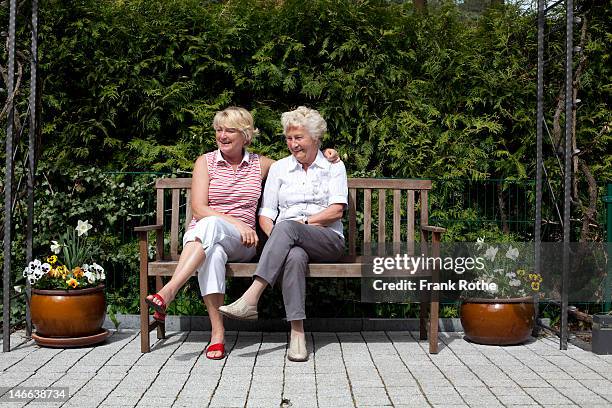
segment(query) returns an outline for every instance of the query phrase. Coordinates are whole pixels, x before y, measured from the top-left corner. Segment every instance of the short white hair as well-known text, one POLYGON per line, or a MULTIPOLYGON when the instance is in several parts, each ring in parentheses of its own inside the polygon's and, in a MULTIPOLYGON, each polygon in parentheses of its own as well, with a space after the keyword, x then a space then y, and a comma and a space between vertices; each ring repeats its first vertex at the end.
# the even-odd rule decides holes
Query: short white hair
POLYGON ((327 130, 327 126, 326 122, 317 110, 312 109, 302 106, 301 106, 296 109, 295 110, 283 113, 281 117, 281 122, 285 135, 290 127, 303 127, 311 138, 317 142, 319 142, 321 137, 327 130))

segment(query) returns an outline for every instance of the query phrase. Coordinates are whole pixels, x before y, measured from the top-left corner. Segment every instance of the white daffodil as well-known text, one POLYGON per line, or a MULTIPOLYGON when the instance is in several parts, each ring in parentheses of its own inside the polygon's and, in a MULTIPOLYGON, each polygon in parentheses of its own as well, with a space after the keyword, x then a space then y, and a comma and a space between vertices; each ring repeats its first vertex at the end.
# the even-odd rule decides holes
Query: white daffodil
POLYGON ((51 240, 52 244, 50 248, 53 253, 57 255, 58 254, 61 252, 62 245, 57 242, 59 241, 52 241, 51 240))
POLYGON ((514 278, 516 277, 516 273, 512 272, 509 272, 504 275, 509 278, 514 278))
POLYGON ((521 281, 517 279, 512 279, 511 281, 510 279, 509 285, 515 287, 517 287, 521 285, 521 281))
POLYGON ((490 261, 493 262, 495 258, 498 251, 498 248, 496 247, 490 247, 492 246, 488 247, 485 253, 484 257, 490 261))
POLYGON ((513 248, 511 245, 506 253, 506 258, 513 260, 513 261, 517 259, 519 255, 519 252, 517 248, 513 248))
POLYGON ((478 250, 483 250, 481 249, 485 246, 484 237, 479 237, 476 242, 476 246, 478 250))
POLYGON ((87 233, 92 227, 92 225, 86 220, 87 221, 78 220, 78 224, 76 228, 76 230, 78 234, 78 236, 82 236, 83 234, 87 234, 87 233))

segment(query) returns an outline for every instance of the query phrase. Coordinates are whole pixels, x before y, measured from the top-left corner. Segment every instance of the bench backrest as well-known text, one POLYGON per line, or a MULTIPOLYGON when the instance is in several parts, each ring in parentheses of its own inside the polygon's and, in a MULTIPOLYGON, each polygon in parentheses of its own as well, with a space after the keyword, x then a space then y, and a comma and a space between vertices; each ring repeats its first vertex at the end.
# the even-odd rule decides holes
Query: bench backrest
MULTIPOLYGON (((358 243, 368 244, 375 242, 379 244, 406 242, 409 253, 413 251, 417 231, 421 234, 416 225, 428 225, 428 193, 432 185, 431 180, 354 178, 348 178, 349 204, 344 223, 349 255, 358 255, 358 243), (392 196, 392 211, 388 211, 389 207, 387 200, 388 196, 392 196), (372 208, 377 206, 377 211, 373 213, 372 208), (359 231, 364 231, 360 240, 359 231), (373 240, 373 232, 377 232, 373 240)), ((190 223, 192 216, 190 194, 191 178, 164 178, 156 180, 157 199, 156 224, 163 224, 167 231, 168 221, 170 228, 170 253, 165 257, 160 244, 157 252, 159 260, 164 259, 179 260, 179 237, 181 229, 190 223), (170 201, 170 206, 166 206, 166 195, 170 201)))

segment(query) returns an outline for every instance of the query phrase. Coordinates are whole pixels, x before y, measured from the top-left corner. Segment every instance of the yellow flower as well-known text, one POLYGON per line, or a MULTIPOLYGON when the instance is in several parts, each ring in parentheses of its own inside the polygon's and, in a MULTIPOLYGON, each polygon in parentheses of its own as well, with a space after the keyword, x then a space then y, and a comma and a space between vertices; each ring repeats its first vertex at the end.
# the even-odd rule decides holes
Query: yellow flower
POLYGON ((531 284, 532 290, 537 291, 539 291, 540 287, 540 283, 536 281, 533 281, 531 284))
POLYGON ((56 278, 60 276, 60 274, 56 268, 53 268, 49 270, 48 275, 53 278, 56 278))
POLYGON ((517 272, 516 272, 519 277, 523 277, 525 275, 526 271, 523 269, 518 269, 517 272))
POLYGON ((79 279, 79 278, 83 277, 84 273, 85 272, 81 269, 82 268, 78 266, 74 268, 72 272, 75 278, 79 279))
POLYGON ((540 283, 544 280, 543 279, 540 274, 529 274, 529 280, 533 281, 531 282, 536 282, 540 283))
POLYGON ((73 288, 76 288, 79 284, 77 280, 73 278, 70 279, 66 281, 66 283, 69 286, 73 288))
POLYGON ((69 272, 67 267, 63 265, 61 265, 57 267, 57 274, 63 278, 61 279, 66 279, 66 276, 68 273, 69 272))
POLYGON ((56 255, 52 255, 47 258, 47 262, 52 265, 53 265, 57 262, 57 258, 58 259, 56 255))

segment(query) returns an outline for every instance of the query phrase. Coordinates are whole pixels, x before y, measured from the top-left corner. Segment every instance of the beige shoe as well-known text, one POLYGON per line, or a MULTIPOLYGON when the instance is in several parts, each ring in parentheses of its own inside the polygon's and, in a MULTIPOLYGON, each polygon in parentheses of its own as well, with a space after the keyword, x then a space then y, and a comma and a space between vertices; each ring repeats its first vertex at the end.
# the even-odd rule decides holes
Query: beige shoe
POLYGON ((241 297, 236 301, 228 305, 219 307, 219 311, 221 314, 230 318, 241 320, 256 320, 258 317, 257 306, 251 306, 241 297))
POLYGON ((308 354, 306 346, 305 337, 301 336, 297 336, 291 338, 288 351, 288 360, 298 362, 303 362, 308 360, 308 354))

